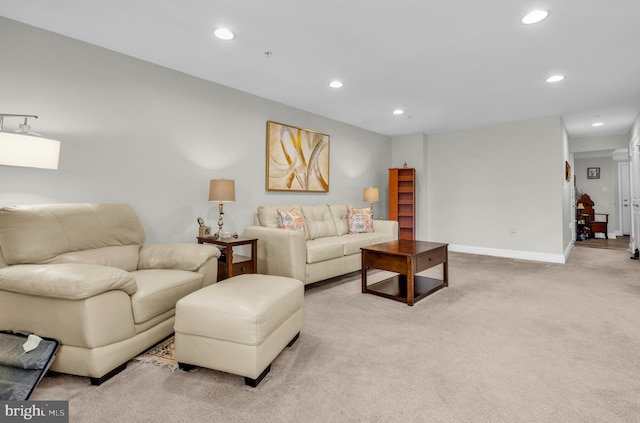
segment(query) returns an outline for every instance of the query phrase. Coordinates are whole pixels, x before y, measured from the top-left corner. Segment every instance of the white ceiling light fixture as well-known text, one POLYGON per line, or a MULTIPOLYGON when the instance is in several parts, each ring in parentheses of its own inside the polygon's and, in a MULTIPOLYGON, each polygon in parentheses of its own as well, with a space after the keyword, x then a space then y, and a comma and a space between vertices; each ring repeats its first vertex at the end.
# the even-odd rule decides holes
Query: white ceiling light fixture
POLYGON ((335 80, 331 82, 330 82, 329 86, 333 88, 342 88, 344 84, 341 81, 335 80))
POLYGON ((549 13, 545 10, 535 10, 529 13, 521 19, 521 22, 526 25, 533 24, 540 22, 548 17, 549 13))
POLYGON ((400 115, 404 114, 404 110, 400 109, 395 109, 393 112, 394 115, 400 115))
POLYGON ((602 126, 605 124, 602 122, 596 122, 592 124, 593 127, 597 127, 602 126))
POLYGON ((546 80, 546 82, 552 83, 561 81, 565 79, 565 76, 563 75, 555 75, 548 77, 546 80))
POLYGON ((35 115, 0 114, 0 165, 27 167, 50 169, 58 169, 60 145, 59 141, 54 140, 41 137, 37 134, 30 131, 30 127, 27 123, 27 118, 39 118, 35 115), (24 123, 19 125, 19 129, 15 133, 3 132, 2 129, 3 120, 7 117, 19 117, 24 118, 24 123))
POLYGON ((235 34, 228 29, 226 28, 219 28, 214 31, 214 35, 219 39, 227 41, 232 40, 235 38, 235 34))

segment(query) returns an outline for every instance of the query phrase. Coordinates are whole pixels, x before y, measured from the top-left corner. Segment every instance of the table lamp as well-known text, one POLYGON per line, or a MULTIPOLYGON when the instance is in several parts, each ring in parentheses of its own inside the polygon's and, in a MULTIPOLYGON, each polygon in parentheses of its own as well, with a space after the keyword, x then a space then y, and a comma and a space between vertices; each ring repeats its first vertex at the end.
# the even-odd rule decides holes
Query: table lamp
POLYGON ((235 184, 234 180, 215 179, 210 181, 209 200, 211 202, 217 202, 219 205, 219 216, 218 225, 219 229, 215 236, 218 238, 230 238, 230 233, 223 232, 223 204, 226 202, 235 202, 235 184))
POLYGON ((369 187, 364 189, 363 196, 363 200, 370 203, 370 208, 371 214, 372 220, 374 215, 373 206, 373 202, 375 202, 379 201, 379 192, 377 187, 369 187))

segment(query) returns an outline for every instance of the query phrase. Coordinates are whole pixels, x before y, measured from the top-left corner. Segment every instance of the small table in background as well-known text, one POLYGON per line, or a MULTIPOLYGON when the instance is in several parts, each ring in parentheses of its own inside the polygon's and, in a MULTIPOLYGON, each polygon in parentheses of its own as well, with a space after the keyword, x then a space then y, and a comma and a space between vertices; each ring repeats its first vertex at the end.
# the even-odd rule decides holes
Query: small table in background
POLYGON ((252 274, 257 272, 257 243, 258 239, 254 238, 239 237, 223 238, 212 237, 197 237, 198 244, 203 244, 207 243, 216 245, 221 250, 221 255, 218 261, 218 281, 242 274, 252 274), (233 248, 239 246, 244 246, 251 245, 251 257, 234 254, 233 248))

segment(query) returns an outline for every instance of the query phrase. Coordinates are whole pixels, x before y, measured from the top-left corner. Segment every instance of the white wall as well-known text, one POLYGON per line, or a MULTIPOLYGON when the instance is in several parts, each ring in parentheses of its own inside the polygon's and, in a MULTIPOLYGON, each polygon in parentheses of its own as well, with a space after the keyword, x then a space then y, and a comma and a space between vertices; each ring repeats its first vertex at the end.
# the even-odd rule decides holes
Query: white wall
POLYGON ((467 130, 428 135, 427 140, 427 192, 428 240, 450 243, 457 250, 532 259, 563 262, 566 248, 572 237, 569 231, 570 183, 564 180, 564 162, 568 155, 566 133, 560 116, 543 118, 467 130))
MULTIPOLYGON (((0 166, 0 206, 34 203, 65 202, 123 202, 132 204, 142 219, 150 242, 193 242, 197 229, 196 216, 203 216, 209 224, 216 226, 218 206, 207 202, 209 180, 215 178, 235 179, 236 183, 236 202, 225 205, 225 230, 240 232, 252 222, 252 214, 260 204, 352 203, 357 206, 368 206, 362 199, 363 188, 369 186, 386 187, 391 153, 390 138, 170 70, 139 60, 0 17, 0 89, 1 113, 39 114, 39 119, 30 122, 34 131, 62 141, 60 167, 58 171, 0 166), (330 134, 330 192, 319 194, 267 192, 265 186, 266 120, 272 120, 330 134)), ((5 129, 14 130, 21 121, 5 119, 5 129)), ((387 199, 383 196, 376 209, 387 211, 387 199)))
POLYGON ((629 134, 615 134, 615 135, 584 137, 574 137, 569 140, 569 144, 571 153, 590 152, 596 151, 611 150, 611 151, 623 148, 628 148, 629 140, 629 134))
POLYGON ((629 142, 635 139, 636 136, 640 136, 640 113, 639 113, 636 118, 632 126, 628 137, 627 138, 627 147, 629 146, 629 142))

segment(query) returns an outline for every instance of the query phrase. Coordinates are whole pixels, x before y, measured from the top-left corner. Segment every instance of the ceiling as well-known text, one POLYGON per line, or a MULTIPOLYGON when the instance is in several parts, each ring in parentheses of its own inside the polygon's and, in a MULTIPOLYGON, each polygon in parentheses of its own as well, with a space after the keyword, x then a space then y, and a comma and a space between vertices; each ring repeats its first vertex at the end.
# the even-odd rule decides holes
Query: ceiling
POLYGON ((627 134, 640 109, 640 0, 528 0, 441 1, 421 0, 179 0, 0 0, 0 15, 298 108, 389 136, 442 132, 561 114, 571 137, 627 134), (549 17, 536 25, 524 25, 519 20, 532 9, 548 9, 549 17), (237 35, 233 41, 222 41, 212 36, 213 29, 225 25, 237 35), (566 74, 566 80, 551 84, 544 80, 552 74, 566 74), (345 84, 341 89, 329 88, 328 83, 336 78, 345 84), (401 116, 391 114, 396 107, 406 111, 401 116), (599 127, 590 126, 597 119, 605 123, 599 127))

